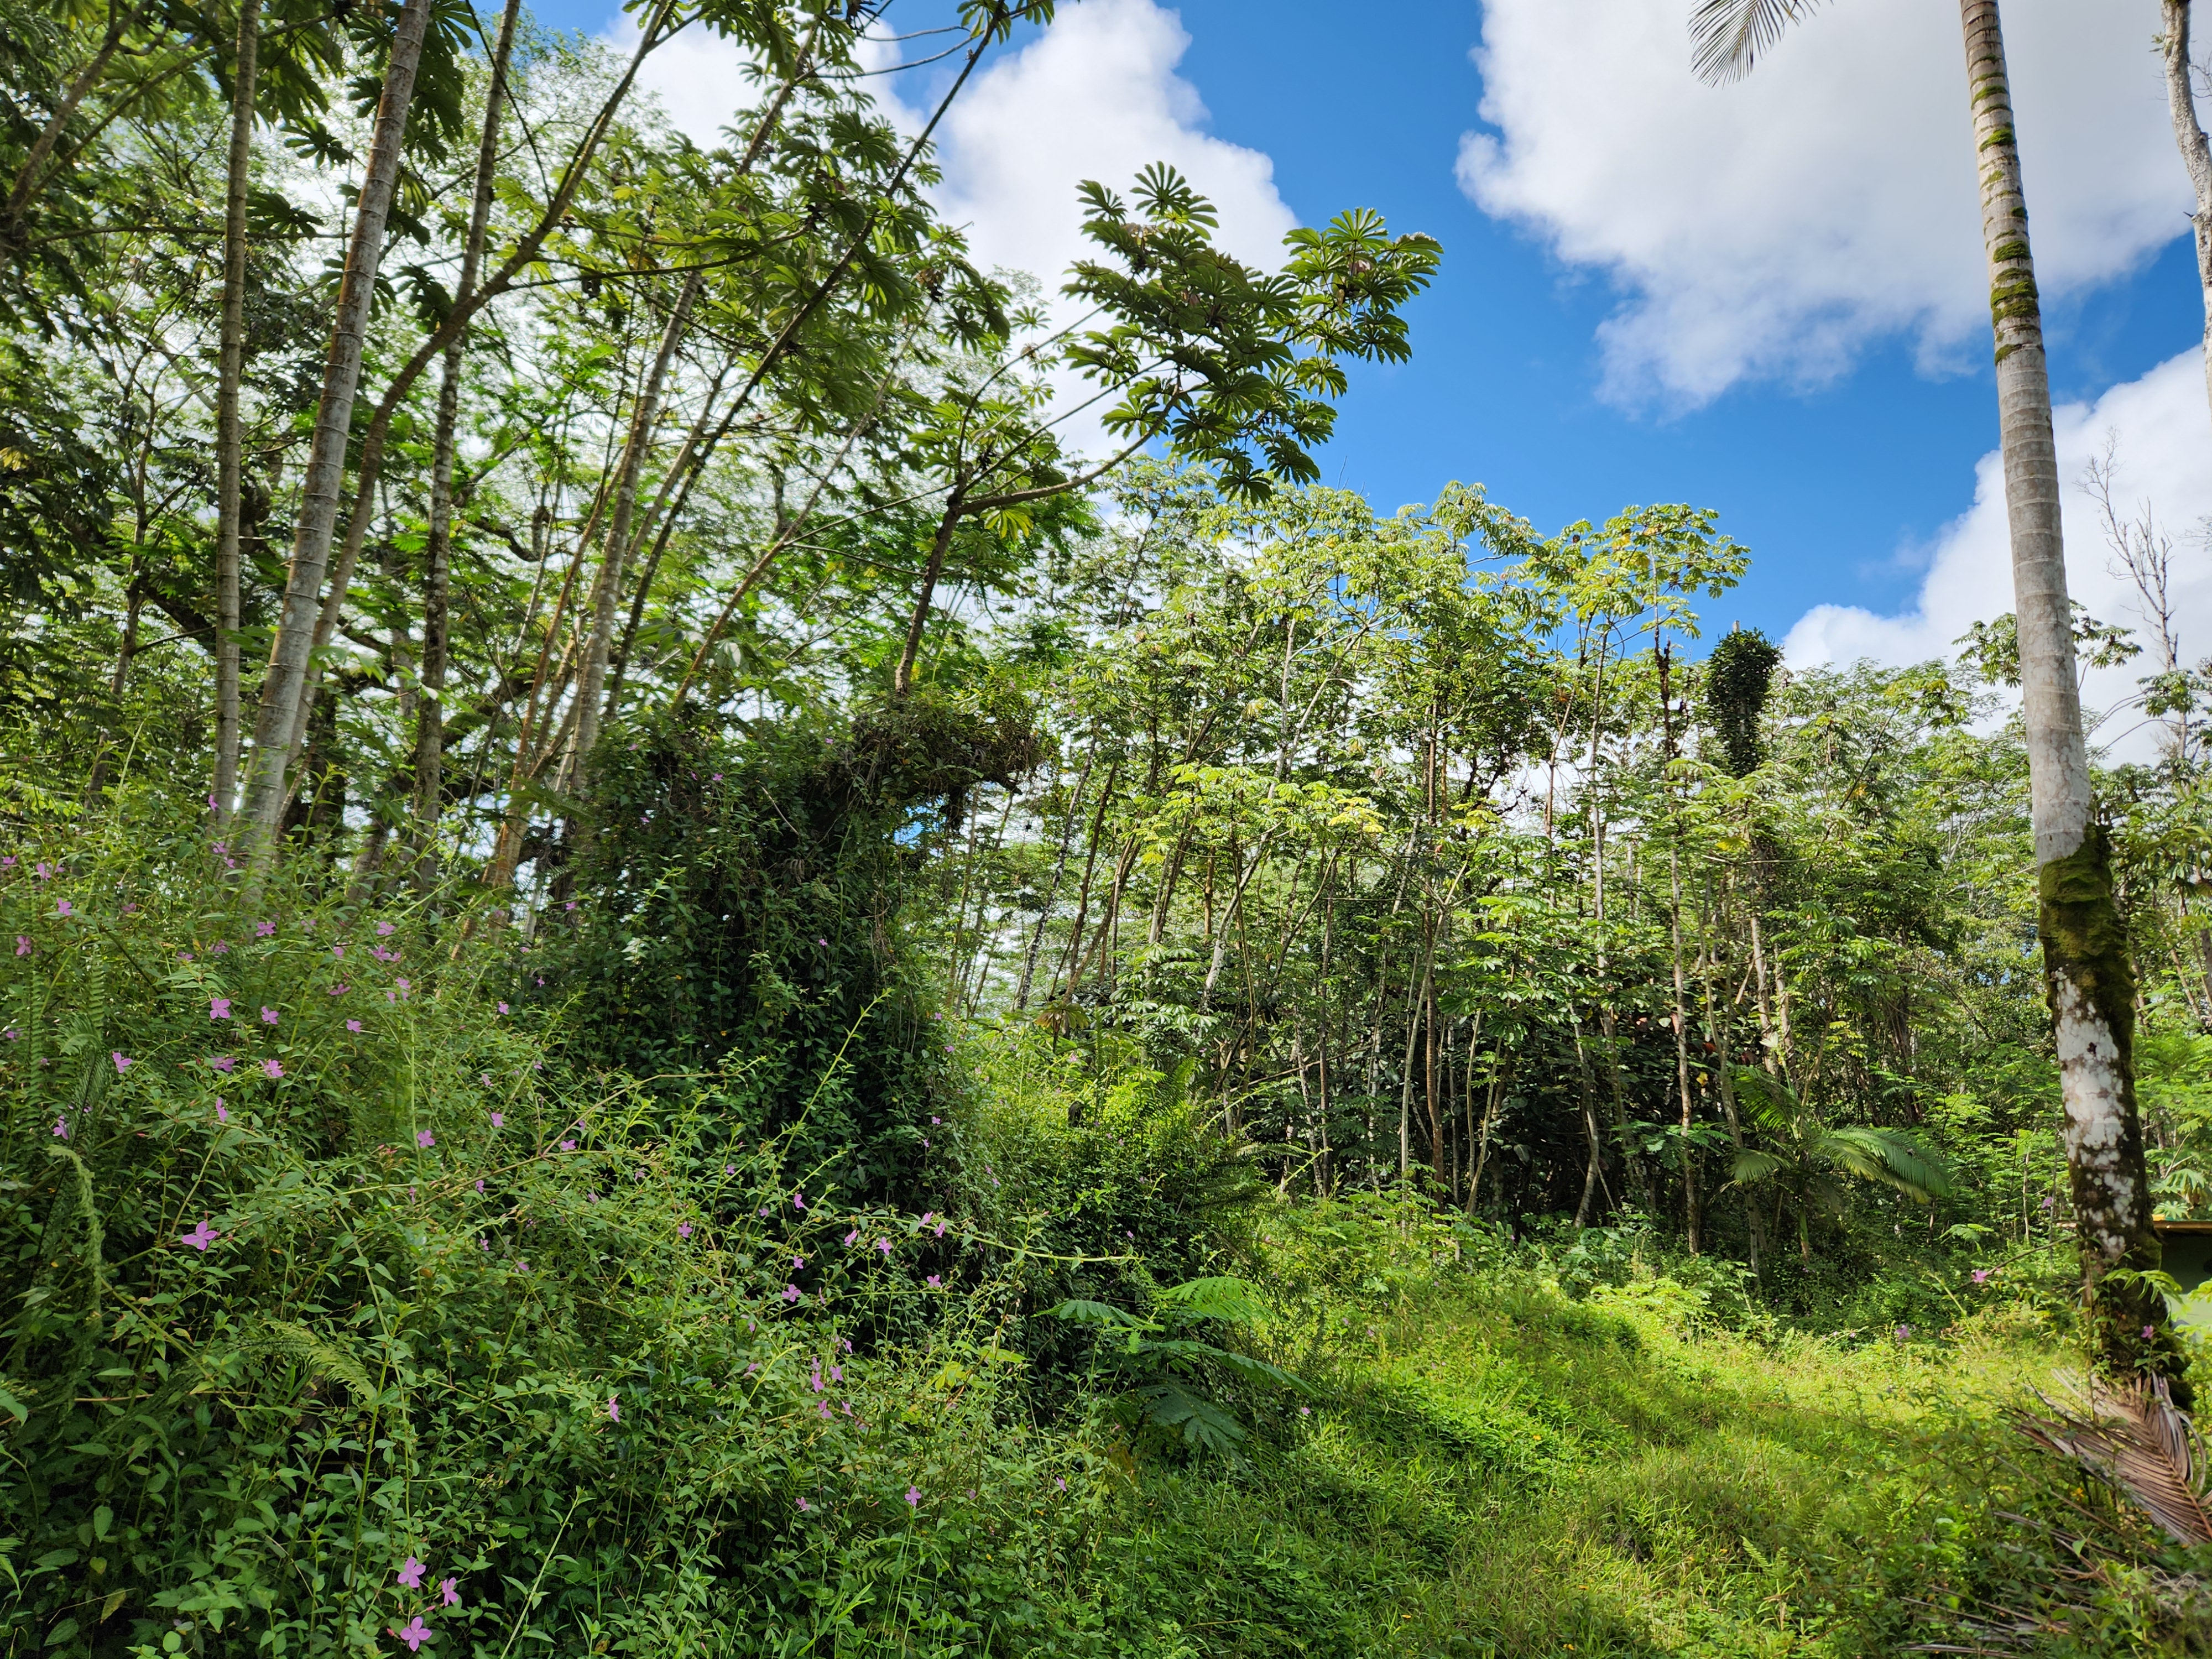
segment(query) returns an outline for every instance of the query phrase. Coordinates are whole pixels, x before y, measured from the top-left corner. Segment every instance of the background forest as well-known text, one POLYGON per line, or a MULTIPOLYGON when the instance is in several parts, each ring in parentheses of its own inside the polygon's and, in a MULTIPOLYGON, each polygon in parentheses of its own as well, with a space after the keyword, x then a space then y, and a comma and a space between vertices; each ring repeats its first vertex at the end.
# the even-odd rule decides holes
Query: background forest
MULTIPOLYGON (((8 1125, 0 1175, 0 1626, 15 1653, 1878 1653, 1971 1636, 1979 1650, 2099 1652, 2203 1639, 2212 1564, 2007 1428, 2021 1387, 2081 1357, 2009 620, 1916 669, 1792 672, 1728 606, 1752 555, 1699 507, 1650 504, 1546 529, 1465 483, 1393 514, 1317 480, 1346 365, 1413 349, 1401 312, 1448 252, 1353 206, 1259 270, 1218 249, 1212 207, 1167 168, 1082 186, 1091 258, 1063 273, 980 270, 930 204, 931 147, 872 101, 867 63, 900 9, 814 0, 644 5, 630 56, 458 1, 10 8, 1 36, 1 737, 0 995, 8 1125), (641 60, 684 28, 737 37, 757 68, 718 149, 678 137, 633 90, 641 60)), ((2106 508, 2140 615, 2076 624, 2084 660, 2140 665, 2141 696, 2092 720, 2156 758, 2097 774, 2136 970, 2139 1101, 2163 1213, 2212 1219, 2212 677, 2171 628, 2163 532, 2106 508)), ((965 71, 1047 0, 980 0, 905 46, 965 71)))

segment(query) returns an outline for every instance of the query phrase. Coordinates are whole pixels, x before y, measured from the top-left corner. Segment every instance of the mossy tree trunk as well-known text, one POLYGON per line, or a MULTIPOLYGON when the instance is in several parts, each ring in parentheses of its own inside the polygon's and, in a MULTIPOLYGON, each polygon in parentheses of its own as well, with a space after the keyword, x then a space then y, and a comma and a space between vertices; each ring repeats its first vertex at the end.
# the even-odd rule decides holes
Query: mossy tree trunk
POLYGON ((2084 1278, 2099 1362, 2118 1375, 2148 1370, 2179 1373, 2185 1364, 2168 1328, 2162 1296, 2136 1278, 2112 1279, 2115 1268, 2139 1274, 2160 1265, 2131 1066, 2133 981, 2104 832, 2096 823, 2080 706, 2061 526, 2061 501, 2045 349, 1996 0, 1960 0, 1987 252, 2039 890, 2039 921, 2061 1076, 2063 1127, 2084 1278))

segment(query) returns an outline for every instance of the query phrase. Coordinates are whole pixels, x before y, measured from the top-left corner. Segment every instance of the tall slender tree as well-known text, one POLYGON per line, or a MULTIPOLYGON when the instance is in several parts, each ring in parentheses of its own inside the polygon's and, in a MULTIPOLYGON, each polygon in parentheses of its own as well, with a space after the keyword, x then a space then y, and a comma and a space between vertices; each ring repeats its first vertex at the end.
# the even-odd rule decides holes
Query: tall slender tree
POLYGON ((2180 155, 2191 182, 2196 205, 2192 217, 2196 255, 2205 316, 2203 356, 2209 399, 2212 399, 2212 145, 2197 115, 2191 52, 2191 0, 2162 0, 2161 46, 2171 118, 2180 155))
MULTIPOLYGON (((2063 1139, 2099 1360, 2115 1372, 2180 1372, 2186 1364, 2169 1328, 2163 1297, 2141 1276, 2160 1264, 2133 1077, 2134 975, 2112 877, 2110 842, 2096 813, 2081 717, 2061 521, 2061 499, 2045 347, 1997 0, 1960 0, 1990 289, 2039 896, 2039 921, 2064 1111, 2063 1139)), ((1710 82, 1735 78, 1819 0, 1702 0, 1692 19, 1697 72, 1710 82)))

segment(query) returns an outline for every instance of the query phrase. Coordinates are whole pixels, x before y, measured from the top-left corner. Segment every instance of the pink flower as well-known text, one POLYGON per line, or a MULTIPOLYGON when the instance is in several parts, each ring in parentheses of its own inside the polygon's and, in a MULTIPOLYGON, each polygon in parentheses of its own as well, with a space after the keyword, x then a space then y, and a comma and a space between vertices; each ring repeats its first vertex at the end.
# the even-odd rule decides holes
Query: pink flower
POLYGON ((888 1259, 892 1253, 892 1246, 890 1241, 887 1238, 878 1238, 876 1247, 888 1259))
POLYGON ((917 1487, 910 1486, 905 1495, 905 1501, 911 1507, 917 1507, 921 1499, 921 1494, 917 1487))
POLYGON ((941 1277, 933 1273, 927 1277, 926 1283, 931 1288, 941 1288, 941 1277))
POLYGON ((617 1397, 611 1396, 606 1406, 606 1414, 611 1420, 619 1424, 620 1417, 617 1397))
POLYGON ((461 1599, 458 1592, 456 1578, 449 1577, 441 1581, 440 1586, 442 1605, 449 1607, 459 1605, 461 1599))
POLYGON ((327 993, 330 996, 336 997, 345 994, 349 988, 343 982, 338 982, 327 989, 327 993))
POLYGON ((227 1121, 228 1115, 223 1097, 216 1097, 214 1103, 218 1123, 227 1121))
MULTIPOLYGON (((481 1177, 475 1182, 475 1188, 480 1194, 485 1191, 485 1182, 481 1177)), ((487 1243, 486 1248, 489 1248, 487 1243)))
POLYGON ((2151 1325, 2147 1324, 2142 1328, 2142 1335, 2143 1340, 2149 1340, 2154 1336, 2154 1328, 2151 1325))
POLYGON ((417 1651, 432 1633, 425 1625, 420 1614, 416 1614, 405 1628, 392 1627, 392 1633, 407 1644, 410 1652, 417 1651))
POLYGON ((262 1061, 262 1068, 265 1075, 272 1080, 280 1079, 285 1075, 280 1060, 271 1058, 262 1061))
POLYGON ((802 1255, 794 1254, 792 1258, 792 1265, 794 1269, 803 1268, 805 1264, 802 1255))
POLYGON ((71 902, 64 898, 58 901, 57 915, 65 917, 72 914, 72 908, 71 902))
POLYGON ((797 1303, 800 1298, 801 1293, 794 1285, 787 1284, 781 1293, 783 1299, 789 1303, 797 1303))
POLYGON ((409 981, 404 978, 400 978, 396 981, 397 987, 403 995, 406 994, 411 989, 409 981))
POLYGON ((688 1239, 691 1236, 694 1230, 691 1223, 686 1221, 680 1224, 678 1230, 680 1238, 688 1239))
POLYGON ((349 1018, 345 1023, 345 1026, 349 1032, 357 1034, 361 1032, 362 1029, 361 1020, 349 1018))
POLYGON ((576 1149, 577 1144, 574 1139, 564 1139, 559 1143, 562 1152, 573 1152, 576 1149))
POLYGON ((375 924, 375 932, 380 937, 388 937, 395 931, 394 925, 387 921, 380 921, 375 924))
POLYGON ((946 1222, 939 1220, 933 1232, 933 1236, 940 1238, 944 1237, 946 1231, 946 1222))
POLYGON ((233 1071, 236 1063, 234 1057, 226 1056, 215 1056, 210 1059, 210 1062, 213 1068, 222 1073, 228 1074, 233 1071))
POLYGON ((1063 1492, 1066 1491, 1066 1482, 1065 1477, 1056 1477, 1056 1486, 1058 1490, 1063 1492))
POLYGON ((426 1128, 417 1131, 416 1138, 418 1147, 427 1149, 434 1146, 434 1138, 431 1131, 426 1128))
POLYGON ((65 1117, 58 1116, 52 1131, 52 1137, 68 1139, 68 1131, 65 1117))
POLYGON ((805 1498, 802 1497, 797 1499, 796 1508, 802 1513, 811 1511, 811 1506, 805 1498))
POLYGON ((111 1059, 118 1075, 125 1072, 132 1065, 136 1063, 132 1058, 125 1055, 119 1051, 111 1051, 111 1059))
POLYGON ((410 1554, 396 1575, 398 1584, 409 1589, 420 1589, 425 1565, 410 1554))
POLYGON ((499 1014, 505 1015, 510 1013, 509 1006, 504 1000, 496 1003, 496 1008, 499 1014))
POLYGON ((16 938, 15 954, 21 956, 31 953, 32 946, 30 939, 27 936, 18 934, 16 938))
POLYGON ((221 1236, 210 1227, 206 1219, 202 1218, 192 1231, 180 1236, 180 1242, 191 1246, 204 1255, 210 1245, 221 1236))
POLYGON ((1992 1276, 1993 1269, 1974 1269, 1971 1274, 1972 1280, 1977 1285, 1984 1284, 1992 1276))
POLYGON ((265 1024, 274 1025, 279 1023, 279 1015, 277 1011, 264 1005, 260 1011, 262 1022, 265 1024))
POLYGON ((331 947, 331 954, 335 959, 343 959, 344 955, 344 946, 341 944, 334 944, 331 947))
POLYGON ((793 1200, 793 1204, 795 1210, 803 1212, 806 1206, 803 1195, 803 1192, 795 1192, 793 1200))
POLYGON ((256 921, 254 930, 257 937, 266 937, 273 935, 276 930, 276 925, 272 921, 264 920, 256 921))
POLYGON ((210 999, 210 1020, 228 1020, 231 1017, 231 1000, 228 998, 216 997, 210 999))
POLYGON ((846 1235, 843 1243, 848 1248, 854 1244, 860 1236, 859 1230, 855 1229, 846 1235))
POLYGON ((495 1129, 503 1127, 505 1123, 503 1113, 495 1110, 489 1114, 489 1120, 492 1126, 495 1129))

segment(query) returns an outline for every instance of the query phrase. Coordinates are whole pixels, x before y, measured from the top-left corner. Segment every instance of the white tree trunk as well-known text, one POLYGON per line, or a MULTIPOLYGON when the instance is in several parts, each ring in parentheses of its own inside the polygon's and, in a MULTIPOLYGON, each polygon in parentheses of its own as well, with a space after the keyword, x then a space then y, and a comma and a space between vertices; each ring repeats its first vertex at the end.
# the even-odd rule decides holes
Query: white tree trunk
POLYGON ((2162 47, 2171 117, 2179 149, 2191 181, 2197 206, 2192 216, 2196 252, 2204 311, 2203 367, 2209 400, 2212 400, 2212 147, 2197 114, 2190 63, 2191 0, 2162 0, 2162 47))
POLYGON ((398 173, 404 126, 429 21, 430 0, 410 0, 398 21, 379 106, 370 152, 353 227, 309 455, 283 603, 258 708, 246 809, 256 859, 268 857, 287 798, 287 774, 295 732, 303 726, 313 642, 344 471, 348 439, 388 213, 398 173))
POLYGON ((2087 1289, 2094 1295, 2097 1346, 2101 1361, 2117 1372, 2183 1368, 2166 1325, 2163 1299, 2139 1284, 2099 1285, 2112 1268, 2154 1269, 2160 1261, 2131 1073, 2133 987, 2124 931, 2113 896, 2105 832, 2096 823, 2080 706, 2061 526, 2061 498, 2039 303, 1996 0, 1961 0, 1987 257, 2039 897, 2039 919, 2061 1078, 2063 1130, 2087 1289))
POLYGON ((243 313, 247 259, 246 222, 261 0, 240 0, 234 75, 232 123, 227 173, 224 276, 216 405, 218 492, 216 676, 216 757, 210 808, 216 823, 223 822, 234 807, 241 746, 240 629, 241 625, 240 577, 243 428, 240 407, 245 332, 243 313))

